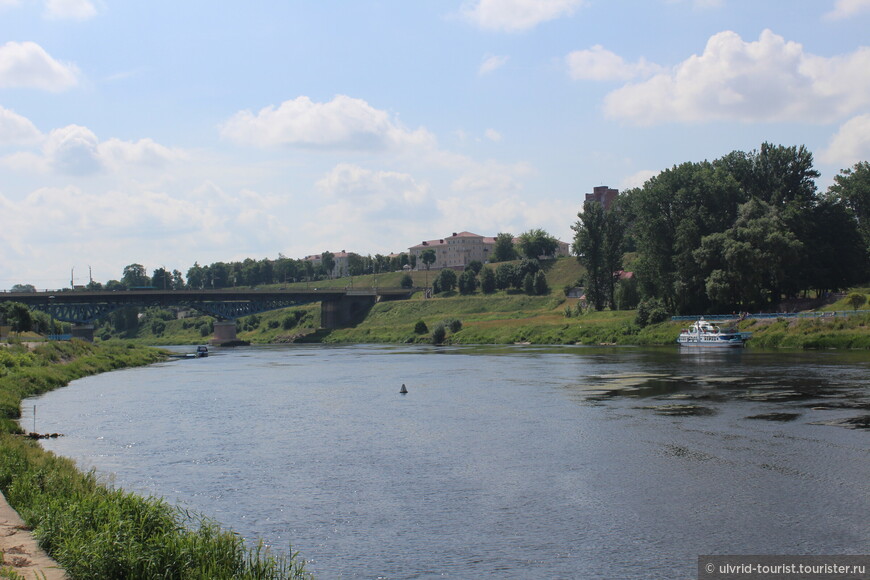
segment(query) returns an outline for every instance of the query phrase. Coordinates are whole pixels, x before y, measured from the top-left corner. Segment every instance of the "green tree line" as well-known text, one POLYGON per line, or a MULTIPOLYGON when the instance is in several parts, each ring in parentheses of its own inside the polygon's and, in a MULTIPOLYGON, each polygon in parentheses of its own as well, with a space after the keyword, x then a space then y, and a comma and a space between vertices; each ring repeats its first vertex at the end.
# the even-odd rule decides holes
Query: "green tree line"
POLYGON ((870 272, 870 164, 863 162, 840 172, 827 192, 818 192, 812 153, 803 146, 784 146, 765 143, 751 152, 734 151, 714 161, 688 162, 666 169, 640 187, 624 191, 607 212, 596 202, 587 202, 574 225, 574 252, 587 271, 585 282, 588 300, 598 309, 615 305, 616 282, 623 267, 623 253, 627 250, 636 256, 631 265, 644 309, 656 308, 669 313, 682 314, 769 308, 785 298, 819 296, 866 281, 870 272))

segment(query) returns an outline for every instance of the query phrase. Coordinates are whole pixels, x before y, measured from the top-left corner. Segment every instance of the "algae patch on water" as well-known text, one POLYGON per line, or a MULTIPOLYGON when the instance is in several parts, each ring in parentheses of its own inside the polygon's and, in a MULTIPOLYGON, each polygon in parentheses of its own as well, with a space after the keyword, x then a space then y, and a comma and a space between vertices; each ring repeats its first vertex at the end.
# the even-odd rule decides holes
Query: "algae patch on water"
POLYGON ((657 414, 671 416, 706 416, 715 414, 714 410, 705 406, 689 404, 666 404, 662 405, 656 405, 637 407, 639 409, 651 410, 657 414))

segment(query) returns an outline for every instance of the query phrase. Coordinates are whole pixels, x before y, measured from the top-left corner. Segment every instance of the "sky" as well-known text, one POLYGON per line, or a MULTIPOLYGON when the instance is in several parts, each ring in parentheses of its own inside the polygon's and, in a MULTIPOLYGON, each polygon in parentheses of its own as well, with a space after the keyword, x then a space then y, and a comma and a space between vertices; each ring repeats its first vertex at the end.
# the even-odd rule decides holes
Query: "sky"
POLYGON ((680 163, 713 160, 735 150, 752 151, 765 143, 806 146, 813 154, 822 192, 840 171, 870 156, 870 0, 252 0, 248 2, 215 0, 0 0, 0 290, 24 282, 46 290, 120 278, 127 264, 182 270, 219 261, 304 256, 330 250, 384 255, 464 230, 487 236, 541 228, 569 243, 586 194, 596 186, 634 188, 659 172, 680 163))

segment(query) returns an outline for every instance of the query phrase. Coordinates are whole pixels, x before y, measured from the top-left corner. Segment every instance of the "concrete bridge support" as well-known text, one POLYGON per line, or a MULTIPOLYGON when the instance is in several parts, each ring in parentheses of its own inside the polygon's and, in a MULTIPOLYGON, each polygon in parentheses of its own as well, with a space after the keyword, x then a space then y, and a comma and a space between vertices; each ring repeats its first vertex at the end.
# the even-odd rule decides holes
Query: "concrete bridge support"
POLYGON ((94 325, 85 323, 83 324, 73 324, 72 329, 72 337, 84 340, 90 342, 94 342, 94 325))
POLYGON ((231 343, 237 340, 236 328, 236 324, 235 320, 214 321, 214 336, 209 343, 217 345, 228 343, 231 343))
POLYGON ((330 329, 335 329, 350 325, 362 317, 376 302, 378 296, 370 295, 355 296, 351 295, 343 295, 339 299, 331 300, 324 300, 321 304, 321 328, 330 329))

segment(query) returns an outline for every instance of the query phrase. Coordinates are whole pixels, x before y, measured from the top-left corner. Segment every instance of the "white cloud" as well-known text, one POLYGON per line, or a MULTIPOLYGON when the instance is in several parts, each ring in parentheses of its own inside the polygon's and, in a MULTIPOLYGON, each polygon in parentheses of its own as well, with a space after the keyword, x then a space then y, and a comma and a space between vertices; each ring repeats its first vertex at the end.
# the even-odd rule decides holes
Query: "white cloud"
POLYGON ((870 0, 837 0, 833 10, 823 17, 828 20, 839 20, 851 17, 861 13, 870 11, 870 0))
POLYGON ((434 144, 434 137, 423 128, 412 131, 404 127, 386 112, 376 109, 363 100, 338 94, 331 102, 315 103, 305 96, 283 102, 278 108, 271 106, 264 108, 255 114, 248 110, 238 112, 222 125, 221 130, 222 137, 238 143, 263 147, 286 146, 321 149, 369 150, 434 144))
POLYGON ((502 140, 502 134, 495 130, 490 128, 485 131, 485 135, 487 139, 494 142, 498 142, 502 140))
POLYGON ((842 125, 837 133, 832 138, 827 148, 819 153, 819 157, 823 162, 836 165, 842 168, 849 167, 858 162, 870 159, 870 113, 854 117, 842 125))
POLYGON ((505 65, 510 58, 507 56, 489 55, 485 57, 478 70, 478 75, 485 75, 491 73, 505 65))
POLYGON ((359 209, 364 213, 389 207, 395 208, 395 204, 419 205, 428 197, 428 186, 418 183, 410 174, 390 171, 373 171, 350 163, 343 163, 338 165, 324 177, 316 183, 318 189, 330 197, 338 197, 345 201, 364 200, 359 209))
POLYGON ((286 201, 278 196, 247 190, 228 192, 206 181, 195 189, 171 192, 132 186, 99 190, 72 186, 38 188, 17 201, 0 194, 0 212, 4 217, 4 227, 0 229, 0 245, 7 249, 4 265, 22 279, 41 287, 57 288, 68 275, 72 265, 93 264, 95 278, 104 282, 120 276, 123 265, 136 261, 150 269, 162 265, 184 271, 196 261, 230 260, 259 255, 262 248, 275 248, 276 243, 284 243, 294 235, 295 223, 287 218, 286 201))
POLYGON ((0 161, 8 168, 23 171, 80 176, 90 175, 103 172, 114 172, 123 177, 134 168, 157 169, 173 162, 188 159, 188 153, 164 146, 146 138, 133 143, 113 138, 103 142, 87 127, 72 125, 53 130, 43 137, 28 120, 0 108, 0 136, 8 133, 5 129, 7 124, 29 142, 41 145, 40 153, 21 151, 7 156, 0 161))
POLYGON ((62 19, 77 20, 81 21, 89 19, 96 15, 96 9, 92 2, 88 0, 46 0, 45 5, 45 17, 51 19, 62 19))
POLYGON ((111 169, 121 170, 126 167, 135 166, 156 168, 161 167, 168 163, 185 160, 189 156, 183 151, 167 147, 147 138, 134 142, 120 140, 113 138, 101 143, 98 147, 99 156, 105 166, 111 169))
POLYGON ((733 120, 749 122, 808 121, 823 123, 838 119, 870 104, 870 48, 863 47, 850 54, 829 58, 806 54, 800 44, 786 41, 769 30, 764 30, 756 42, 744 42, 735 32, 725 31, 711 37, 702 56, 693 55, 669 72, 656 75, 645 82, 627 85, 609 94, 605 100, 605 110, 609 117, 623 119, 639 125, 648 125, 666 122, 693 122, 719 120, 733 120))
POLYGON ((74 125, 69 126, 51 131, 43 146, 43 152, 50 168, 59 173, 74 175, 84 175, 98 172, 102 166, 98 152, 99 141, 95 134, 85 127, 74 125))
POLYGON ((437 202, 438 215, 427 224, 427 229, 435 235, 439 233, 466 230, 485 236, 493 236, 500 232, 509 232, 516 235, 533 228, 542 228, 563 241, 570 241, 570 220, 565 217, 576 216, 581 206, 574 203, 551 199, 543 196, 533 203, 516 194, 503 194, 498 196, 486 195, 468 195, 444 197, 437 202))
POLYGON ((694 9, 702 9, 717 8, 723 6, 726 0, 668 0, 668 3, 673 4, 683 3, 687 1, 691 3, 694 9))
POLYGON ((42 47, 31 41, 20 42, 10 41, 0 47, 0 88, 36 88, 56 92, 65 90, 78 85, 78 70, 74 65, 61 63, 52 58, 42 47))
POLYGON ((499 196, 509 192, 517 191, 522 189, 522 185, 519 179, 534 172, 533 168, 525 163, 520 163, 509 165, 492 161, 480 163, 466 159, 460 175, 450 184, 453 191, 464 193, 481 193, 499 196))
POLYGON ((516 32, 530 29, 544 22, 571 15, 579 8, 585 4, 585 0, 476 0, 472 2, 467 2, 461 9, 462 16, 482 28, 512 32, 516 32))
POLYGON ((30 120, 11 111, 0 106, 0 145, 9 145, 26 144, 38 142, 42 138, 42 134, 33 124, 30 120))
POLYGON ((640 76, 647 76, 661 71, 661 67, 648 62, 642 57, 637 63, 628 63, 621 57, 599 45, 595 45, 589 49, 571 52, 565 58, 570 77, 575 80, 626 80, 640 76))
POLYGON ((621 191, 637 187, 642 187, 646 181, 659 174, 661 171, 653 170, 642 170, 624 178, 619 185, 619 190, 621 191))

